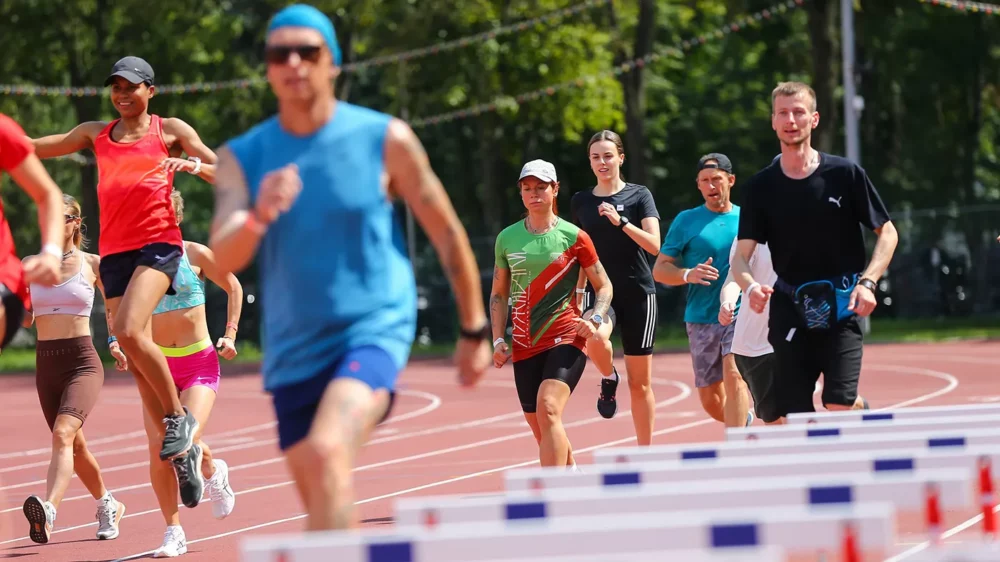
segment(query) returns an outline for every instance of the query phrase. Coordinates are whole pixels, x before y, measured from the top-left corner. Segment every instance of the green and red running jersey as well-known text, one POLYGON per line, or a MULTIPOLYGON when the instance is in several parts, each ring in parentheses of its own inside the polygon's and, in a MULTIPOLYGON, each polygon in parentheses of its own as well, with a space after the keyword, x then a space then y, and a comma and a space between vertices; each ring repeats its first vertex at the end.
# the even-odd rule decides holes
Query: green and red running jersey
POLYGON ((498 235, 495 247, 495 264, 497 268, 510 271, 511 285, 510 289, 513 351, 513 361, 521 361, 558 345, 569 343, 583 350, 587 340, 576 335, 581 312, 576 305, 575 291, 581 268, 589 268, 598 261, 596 250, 588 234, 569 222, 558 218, 557 224, 545 234, 533 234, 527 231, 523 221, 510 225, 498 235))

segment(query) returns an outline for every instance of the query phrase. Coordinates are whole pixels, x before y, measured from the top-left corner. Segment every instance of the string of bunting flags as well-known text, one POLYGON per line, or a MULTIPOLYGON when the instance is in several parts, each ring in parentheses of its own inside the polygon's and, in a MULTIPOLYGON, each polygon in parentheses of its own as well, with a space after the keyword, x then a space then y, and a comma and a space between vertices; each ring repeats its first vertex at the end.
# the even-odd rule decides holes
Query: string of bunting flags
MULTIPOLYGON (((586 0, 581 3, 555 10, 537 17, 476 34, 428 46, 345 64, 341 69, 345 72, 356 72, 364 68, 377 67, 410 60, 449 51, 498 38, 502 36, 522 32, 537 26, 551 24, 594 7, 606 4, 612 0, 586 0)), ((224 81, 157 85, 157 91, 161 94, 181 94, 236 89, 243 89, 266 85, 266 77, 254 77, 224 81)), ((97 86, 73 87, 60 87, 0 84, 0 95, 93 97, 106 94, 106 88, 97 86)))
POLYGON ((581 77, 528 92, 512 97, 502 97, 490 102, 411 121, 411 127, 420 128, 495 111, 502 107, 518 105, 573 88, 580 88, 606 77, 620 75, 642 67, 667 55, 681 55, 695 47, 712 40, 719 39, 777 15, 783 15, 789 11, 802 6, 806 0, 788 0, 771 7, 742 17, 694 39, 683 40, 673 46, 661 48, 659 52, 653 52, 643 57, 628 61, 617 66, 610 70, 581 77))
POLYGON ((920 0, 921 3, 947 7, 957 11, 978 13, 982 12, 988 15, 1000 15, 1000 5, 978 2, 955 0, 920 0))

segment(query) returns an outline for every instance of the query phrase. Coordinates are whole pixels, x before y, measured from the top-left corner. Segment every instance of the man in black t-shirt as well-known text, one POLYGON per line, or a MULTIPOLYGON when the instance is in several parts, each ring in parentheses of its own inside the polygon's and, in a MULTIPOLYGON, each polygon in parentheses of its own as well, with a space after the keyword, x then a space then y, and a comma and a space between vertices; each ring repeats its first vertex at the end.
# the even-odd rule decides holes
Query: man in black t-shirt
POLYGON ((772 93, 772 125, 781 144, 782 154, 741 187, 744 195, 736 250, 731 265, 733 276, 748 297, 750 307, 759 314, 770 298, 769 339, 775 354, 774 380, 782 418, 789 413, 814 411, 812 394, 820 373, 824 376, 822 401, 827 410, 868 408, 867 402, 857 394, 863 351, 863 336, 858 318, 869 316, 876 306, 877 283, 890 263, 899 236, 879 195, 863 168, 844 158, 817 151, 811 147, 811 133, 819 121, 814 90, 802 83, 781 83, 772 93), (747 261, 758 243, 768 245, 778 278, 773 287, 754 282, 747 261), (878 235, 871 260, 867 262, 862 226, 878 235))

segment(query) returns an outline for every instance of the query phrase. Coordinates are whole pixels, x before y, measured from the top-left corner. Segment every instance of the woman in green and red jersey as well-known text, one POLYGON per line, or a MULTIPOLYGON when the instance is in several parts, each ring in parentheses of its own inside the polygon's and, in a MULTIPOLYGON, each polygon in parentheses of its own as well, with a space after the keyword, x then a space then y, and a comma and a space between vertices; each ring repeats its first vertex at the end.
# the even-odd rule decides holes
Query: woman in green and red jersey
POLYGON ((490 304, 495 368, 501 368, 511 356, 505 339, 508 299, 511 304, 513 361, 515 382, 522 409, 539 445, 540 465, 545 466, 575 466, 569 441, 562 424, 562 412, 586 365, 585 345, 602 323, 613 296, 611 283, 586 232, 557 216, 556 202, 559 186, 554 165, 541 159, 524 164, 517 184, 528 216, 503 230, 498 236, 495 248, 495 270, 490 304), (581 267, 594 288, 596 297, 592 318, 584 320, 574 297, 581 267))

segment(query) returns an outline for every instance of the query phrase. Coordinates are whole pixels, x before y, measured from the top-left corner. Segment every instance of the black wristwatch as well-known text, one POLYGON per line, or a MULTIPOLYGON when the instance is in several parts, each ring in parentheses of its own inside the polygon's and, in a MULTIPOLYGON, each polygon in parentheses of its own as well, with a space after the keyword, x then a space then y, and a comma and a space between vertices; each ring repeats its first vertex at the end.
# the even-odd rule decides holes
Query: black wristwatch
POLYGON ((465 339, 477 340, 486 339, 492 339, 492 331, 488 320, 480 329, 472 330, 470 331, 460 327, 460 338, 465 339))
POLYGON ((875 281, 867 278, 861 278, 858 282, 858 284, 867 288, 873 293, 875 293, 877 289, 877 285, 875 281))
POLYGON ((624 216, 620 216, 620 222, 618 226, 623 231, 627 224, 629 224, 629 220, 628 218, 624 216))

